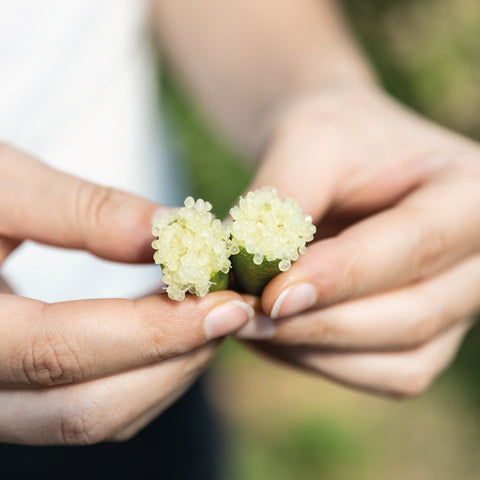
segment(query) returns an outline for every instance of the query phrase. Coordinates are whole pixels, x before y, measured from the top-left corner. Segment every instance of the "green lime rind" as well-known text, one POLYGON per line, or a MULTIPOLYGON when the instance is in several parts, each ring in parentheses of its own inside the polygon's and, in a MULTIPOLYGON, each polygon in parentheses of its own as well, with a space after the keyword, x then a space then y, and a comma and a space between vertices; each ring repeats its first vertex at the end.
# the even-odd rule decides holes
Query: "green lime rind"
POLYGON ((210 282, 212 282, 212 284, 209 289, 209 292, 219 291, 227 289, 229 284, 229 273, 224 273, 220 271, 219 272, 213 273, 210 278, 210 282))
POLYGON ((231 256, 232 270, 237 284, 242 291, 255 295, 260 295, 267 284, 272 278, 281 273, 278 267, 280 259, 271 261, 264 260, 259 266, 253 262, 254 255, 247 252, 245 248, 240 246, 239 253, 231 256))

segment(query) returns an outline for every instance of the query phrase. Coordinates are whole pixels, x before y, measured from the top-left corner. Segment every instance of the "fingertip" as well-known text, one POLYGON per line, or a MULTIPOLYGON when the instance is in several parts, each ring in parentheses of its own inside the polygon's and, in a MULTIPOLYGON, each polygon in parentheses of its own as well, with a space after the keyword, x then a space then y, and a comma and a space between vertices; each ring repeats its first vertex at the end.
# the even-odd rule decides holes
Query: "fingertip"
POLYGON ((336 239, 328 239, 314 243, 310 247, 306 254, 301 256, 288 271, 278 275, 266 286, 262 296, 262 310, 273 318, 279 318, 295 314, 315 306, 327 306, 345 298, 357 285, 357 277, 354 273, 354 265, 356 257, 356 252, 352 257, 345 254, 344 244, 336 239))
POLYGON ((315 305, 317 301, 317 294, 315 286, 310 283, 299 283, 289 287, 280 294, 276 300, 273 306, 270 314, 273 319, 285 317, 300 313, 309 309, 315 305))
POLYGON ((245 302, 238 293, 230 291, 211 292, 203 298, 188 294, 183 301, 176 301, 163 294, 149 296, 137 301, 136 316, 141 319, 141 323, 148 326, 148 331, 154 331, 155 343, 161 345, 160 350, 165 357, 187 352, 234 332, 240 328, 254 317, 254 309, 245 302))
POLYGON ((313 282, 303 276, 299 276, 294 265, 291 271, 279 275, 270 282, 265 289, 261 299, 262 305, 262 309, 270 318, 275 319, 284 317, 299 313, 310 308, 316 304, 318 295, 317 290, 313 282))
POLYGON ((292 275, 292 271, 290 270, 286 272, 279 274, 270 281, 265 288, 260 299, 262 311, 271 318, 277 318, 272 316, 272 312, 274 315, 274 307, 278 300, 289 287, 298 281, 296 276, 292 275))
POLYGON ((246 340, 250 340, 271 339, 275 334, 276 329, 274 323, 271 318, 267 316, 260 313, 256 313, 255 317, 246 324, 239 329, 235 334, 236 337, 242 339, 246 340))
POLYGON ((132 197, 129 207, 124 209, 122 221, 118 223, 123 229, 123 238, 121 243, 115 245, 115 249, 120 250, 115 255, 123 256, 122 260, 133 263, 144 263, 153 262, 153 257, 154 251, 151 245, 155 237, 152 232, 152 229, 155 219, 172 208, 159 205, 138 197, 132 197))
POLYGON ((204 331, 205 337, 208 341, 219 338, 232 333, 238 330, 250 321, 254 319, 255 314, 253 308, 245 302, 236 298, 217 305, 209 311, 204 320, 204 331))
POLYGON ((79 235, 83 236, 82 247, 101 257, 111 260, 129 263, 142 263, 153 262, 153 251, 151 244, 154 239, 152 232, 153 220, 158 213, 166 211, 166 208, 138 196, 112 189, 108 195, 108 199, 103 201, 97 209, 97 213, 88 217, 85 213, 85 218, 91 218, 79 231, 79 235))
POLYGON ((270 317, 276 320, 279 316, 280 309, 283 304, 285 298, 288 294, 290 290, 293 287, 288 287, 284 290, 280 294, 276 299, 270 311, 270 317))

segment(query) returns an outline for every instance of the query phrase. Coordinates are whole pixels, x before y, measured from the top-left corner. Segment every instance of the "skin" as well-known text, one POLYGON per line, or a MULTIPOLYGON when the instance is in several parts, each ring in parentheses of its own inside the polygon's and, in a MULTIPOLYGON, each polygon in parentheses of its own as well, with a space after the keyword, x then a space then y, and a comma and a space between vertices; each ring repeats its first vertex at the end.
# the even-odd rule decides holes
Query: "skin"
POLYGON ((377 91, 364 88, 348 92, 332 91, 298 104, 288 112, 255 180, 255 187, 270 181, 285 195, 295 196, 304 210, 312 215, 319 228, 318 238, 292 268, 271 281, 258 303, 265 314, 275 317, 267 329, 265 318, 260 322, 264 329, 249 329, 243 338, 265 338, 264 349, 276 357, 315 371, 339 382, 364 390, 394 396, 414 396, 424 391, 453 358, 471 323, 470 316, 480 307, 480 238, 479 234, 480 220, 476 206, 480 200, 480 146, 427 122, 377 91), (313 296, 296 297, 294 289, 300 285, 312 285, 313 296), (292 154, 300 149, 305 153, 300 160, 292 154))
MULTIPOLYGON (((241 297, 233 292, 216 292, 205 298, 191 297, 182 302, 172 302, 164 295, 153 295, 138 300, 110 299, 74 301, 51 304, 16 296, 3 281, 0 297, 0 442, 39 444, 90 444, 105 440, 124 440, 133 435, 181 395, 193 381, 214 353, 218 338, 237 329, 247 321, 247 312, 239 304, 241 297)), ((163 208, 138 197, 89 183, 51 169, 25 154, 5 145, 0 145, 0 264, 25 238, 60 247, 83 249, 109 260, 132 263, 151 262, 151 219, 163 208)))
MULTIPOLYGON (((247 299, 258 308, 259 317, 240 333, 266 354, 356 388, 389 395, 418 395, 450 363, 469 325, 469 316, 480 304, 478 246, 479 146, 420 118, 381 93, 368 64, 356 46, 333 0, 245 0, 240 2, 205 0, 152 0, 152 22, 159 27, 163 51, 199 103, 238 146, 260 161, 253 188, 267 183, 298 200, 305 211, 313 216, 321 234, 306 256, 268 285, 261 299, 247 299), (312 305, 287 299, 286 290, 298 284, 310 284, 312 305), (268 322, 276 302, 275 321, 268 322)), ((242 299, 234 292, 218 292, 174 304, 161 295, 134 301, 115 299, 47 304, 9 294, 0 295, 0 441, 35 444, 91 444, 107 439, 124 440, 137 432, 181 394, 210 359, 217 344, 212 339, 237 330, 248 318, 229 302, 242 299), (216 328, 206 325, 207 314, 228 304, 231 310, 222 309, 216 328)), ((0 145, 0 262, 25 238, 62 247, 83 249, 109 260, 128 262, 151 261, 151 219, 160 206, 127 194, 90 184, 52 170, 14 148, 0 145)))
POLYGON ((249 190, 266 185, 276 186, 281 194, 295 198, 318 226, 318 237, 292 269, 276 277, 265 289, 261 299, 248 299, 258 310, 258 319, 237 333, 240 338, 254 340, 256 349, 282 361, 307 369, 354 388, 390 396, 414 396, 424 391, 452 360, 480 304, 479 217, 480 147, 476 143, 431 123, 387 96, 376 83, 374 73, 357 47, 334 1, 324 0, 247 0, 239 2, 160 0, 156 2, 164 52, 208 117, 248 154, 258 158, 258 171, 249 190), (294 287, 302 285, 304 293, 293 297, 294 287))

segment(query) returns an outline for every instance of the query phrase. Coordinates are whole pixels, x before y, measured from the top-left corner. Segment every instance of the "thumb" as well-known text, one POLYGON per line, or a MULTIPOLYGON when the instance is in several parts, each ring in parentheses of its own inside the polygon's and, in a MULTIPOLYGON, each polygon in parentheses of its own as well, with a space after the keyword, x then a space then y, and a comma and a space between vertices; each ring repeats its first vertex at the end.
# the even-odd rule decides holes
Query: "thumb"
POLYGON ((83 249, 107 259, 126 262, 137 262, 148 261, 152 257, 151 243, 152 237, 151 230, 152 218, 162 207, 136 196, 124 192, 90 183, 48 167, 28 155, 8 146, 0 145, 0 190, 2 194, 0 201, 0 235, 19 241, 29 239, 43 243, 62 247, 83 249))

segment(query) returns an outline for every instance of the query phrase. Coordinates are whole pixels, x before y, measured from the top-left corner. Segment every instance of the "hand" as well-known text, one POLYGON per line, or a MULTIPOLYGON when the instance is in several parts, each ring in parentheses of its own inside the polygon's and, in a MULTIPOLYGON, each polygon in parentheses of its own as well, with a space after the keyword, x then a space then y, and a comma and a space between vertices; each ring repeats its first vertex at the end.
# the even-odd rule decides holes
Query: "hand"
MULTIPOLYGON (((120 299, 75 301, 50 304, 9 294, 0 294, 0 442, 36 444, 89 444, 108 439, 126 439, 150 421, 178 397, 190 384, 212 355, 218 338, 237 329, 247 321, 249 309, 235 292, 216 292, 203 299, 189 298, 182 302, 172 302, 164 295, 151 296, 135 301, 120 299)), ((125 262, 151 262, 151 221, 159 206, 135 196, 91 184, 53 170, 9 147, 0 146, 0 264, 24 238, 68 248, 81 248, 108 259, 125 262)))
POLYGON ((318 226, 318 238, 290 270, 273 279, 262 294, 261 305, 266 315, 239 332, 241 337, 269 340, 258 344, 272 354, 353 387, 389 395, 409 396, 421 393, 451 361, 469 325, 469 317, 480 305, 480 146, 419 117, 372 87, 350 88, 324 93, 297 103, 282 116, 252 187, 275 185, 282 194, 297 199, 305 212, 312 215, 318 226))

